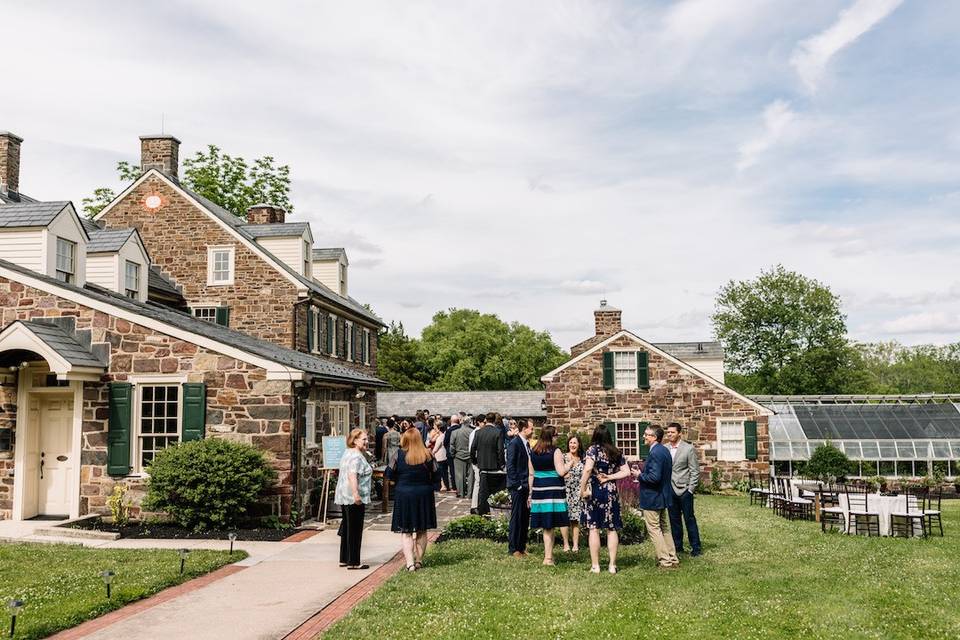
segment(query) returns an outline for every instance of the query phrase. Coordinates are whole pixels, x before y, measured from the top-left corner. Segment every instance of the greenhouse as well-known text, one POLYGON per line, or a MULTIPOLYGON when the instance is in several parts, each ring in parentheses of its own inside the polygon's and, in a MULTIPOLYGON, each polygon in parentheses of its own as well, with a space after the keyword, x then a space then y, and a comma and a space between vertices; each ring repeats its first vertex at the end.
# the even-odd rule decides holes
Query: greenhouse
POLYGON ((798 469, 798 462, 807 460, 818 445, 829 442, 840 449, 858 465, 859 476, 917 477, 939 472, 948 477, 957 477, 960 464, 960 395, 923 395, 919 396, 767 396, 753 398, 775 411, 776 415, 770 417, 769 427, 771 471, 779 475, 794 475, 798 469))

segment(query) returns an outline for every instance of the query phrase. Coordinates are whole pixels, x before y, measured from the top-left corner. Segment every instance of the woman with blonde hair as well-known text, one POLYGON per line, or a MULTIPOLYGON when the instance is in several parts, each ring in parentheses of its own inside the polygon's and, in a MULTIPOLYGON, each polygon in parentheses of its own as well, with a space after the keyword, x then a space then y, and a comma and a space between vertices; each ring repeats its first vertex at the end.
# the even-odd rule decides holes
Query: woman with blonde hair
POLYGON ((418 429, 409 429, 401 436, 400 449, 396 458, 386 470, 386 477, 395 481, 394 504, 391 530, 401 534, 402 548, 408 572, 420 569, 427 544, 427 530, 437 528, 436 509, 434 491, 438 481, 437 467, 432 455, 426 447, 418 429))
POLYGON ((364 430, 357 428, 351 431, 346 440, 347 449, 341 458, 337 483, 335 491, 335 503, 341 506, 342 514, 340 556, 340 566, 355 570, 369 569, 369 566, 360 562, 360 555, 365 507, 370 502, 371 492, 372 468, 365 456, 368 442, 368 435, 364 430))

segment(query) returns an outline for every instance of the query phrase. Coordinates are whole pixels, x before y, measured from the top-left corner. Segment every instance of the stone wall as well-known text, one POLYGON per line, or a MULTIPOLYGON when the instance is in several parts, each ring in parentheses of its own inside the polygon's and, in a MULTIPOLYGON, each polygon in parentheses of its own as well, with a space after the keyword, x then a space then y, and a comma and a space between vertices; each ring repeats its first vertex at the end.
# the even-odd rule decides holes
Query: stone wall
POLYGON ((750 404, 654 352, 649 351, 649 389, 619 390, 603 388, 603 350, 635 350, 639 345, 628 336, 621 336, 609 346, 599 350, 559 373, 552 382, 546 383, 547 421, 562 430, 588 432, 604 421, 646 421, 663 426, 671 422, 678 422, 685 427, 685 438, 695 445, 701 457, 703 481, 709 483, 712 469, 718 469, 724 483, 736 481, 749 472, 768 473, 769 456, 768 420, 750 404), (717 421, 724 418, 756 420, 758 429, 758 460, 730 462, 717 460, 717 421))
MULTIPOLYGON (((13 508, 13 500, 14 480, 13 473, 14 467, 13 452, 12 447, 10 451, 0 451, 0 519, 8 518, 13 508)), ((16 386, 12 386, 6 382, 0 389, 0 429, 15 429, 17 393, 16 386)), ((13 379, 13 375, 8 377, 13 379)))

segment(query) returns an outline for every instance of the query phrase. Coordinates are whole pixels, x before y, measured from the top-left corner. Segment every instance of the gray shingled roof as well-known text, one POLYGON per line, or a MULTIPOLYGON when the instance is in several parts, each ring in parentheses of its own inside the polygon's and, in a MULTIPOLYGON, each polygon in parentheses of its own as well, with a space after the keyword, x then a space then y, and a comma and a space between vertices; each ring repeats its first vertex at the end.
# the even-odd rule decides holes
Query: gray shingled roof
POLYGON ((41 340, 73 366, 105 368, 105 364, 99 360, 71 334, 57 325, 40 321, 16 321, 29 329, 41 340))
POLYGON ((54 202, 39 202, 10 204, 0 207, 0 227, 8 228, 23 227, 46 227, 65 208, 72 203, 65 201, 56 201, 54 202))
POLYGON ((148 288, 182 297, 182 292, 179 286, 177 285, 163 273, 160 270, 156 265, 150 265, 148 272, 148 288))
MULTIPOLYGON (((278 265, 282 269, 308 289, 331 302, 345 308, 358 315, 381 325, 385 326, 383 320, 352 298, 340 296, 332 290, 324 285, 299 274, 292 268, 263 247, 259 245, 260 250, 272 257, 278 265)), ((218 218, 233 228, 242 236, 255 243, 256 239, 245 229, 245 221, 219 205, 189 190, 181 184, 179 188, 196 200, 218 218)))
POLYGON ((308 223, 304 222, 289 222, 287 223, 257 224, 249 225, 244 225, 240 228, 253 238, 276 237, 301 236, 308 227, 308 223))
POLYGON ((720 342, 673 342, 669 343, 653 343, 656 347, 681 360, 686 361, 701 359, 713 359, 724 358, 724 350, 720 342))
POLYGON ((115 252, 119 251, 131 236, 137 231, 133 228, 121 229, 98 229, 91 231, 87 230, 90 239, 87 245, 87 252, 92 253, 115 252))
POLYGON ((344 248, 314 248, 312 251, 312 260, 336 260, 346 253, 344 248))
POLYGON ((524 417, 545 417, 545 412, 540 406, 545 397, 545 391, 533 391, 477 391, 455 392, 378 392, 377 397, 377 405, 380 416, 398 415, 407 417, 414 416, 418 410, 424 409, 447 416, 462 411, 469 413, 488 412, 498 412, 505 416, 524 417))
POLYGON ((321 358, 270 343, 220 325, 201 320, 161 305, 140 302, 98 286, 90 284, 83 288, 68 284, 4 260, 0 260, 0 266, 43 281, 58 287, 78 292, 92 299, 106 303, 185 331, 214 340, 279 364, 306 372, 327 380, 362 384, 370 386, 388 386, 385 382, 376 377, 321 358))
POLYGON ((0 191, 0 204, 32 203, 38 202, 37 200, 21 193, 8 193, 0 191))

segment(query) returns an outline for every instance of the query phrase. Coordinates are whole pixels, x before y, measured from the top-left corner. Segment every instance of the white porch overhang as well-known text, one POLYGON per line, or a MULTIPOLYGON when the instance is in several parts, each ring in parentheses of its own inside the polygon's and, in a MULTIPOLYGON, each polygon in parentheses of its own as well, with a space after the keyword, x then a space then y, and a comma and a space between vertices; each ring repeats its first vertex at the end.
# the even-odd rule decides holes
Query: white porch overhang
POLYGON ((59 380, 99 381, 106 371, 106 365, 99 361, 86 348, 57 326, 28 321, 15 321, 0 332, 0 355, 15 352, 28 352, 38 355, 46 361, 51 372, 55 374, 59 380))

